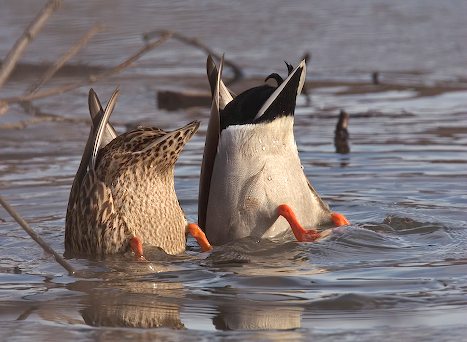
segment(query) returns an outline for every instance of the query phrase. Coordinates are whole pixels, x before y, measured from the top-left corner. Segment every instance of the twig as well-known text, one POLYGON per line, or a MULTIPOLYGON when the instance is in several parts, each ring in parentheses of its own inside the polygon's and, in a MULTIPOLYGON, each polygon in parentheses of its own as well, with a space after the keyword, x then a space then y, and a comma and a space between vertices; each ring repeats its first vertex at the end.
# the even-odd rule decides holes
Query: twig
POLYGON ((35 117, 29 119, 17 121, 15 122, 3 124, 0 125, 0 129, 23 129, 31 125, 49 121, 60 121, 62 120, 47 118, 49 117, 35 117))
POLYGON ((35 93, 21 96, 2 98, 0 102, 10 103, 14 103, 33 100, 47 97, 64 93, 80 87, 84 85, 93 83, 101 79, 118 73, 129 67, 133 63, 146 53, 161 45, 172 36, 169 34, 165 34, 158 40, 152 43, 146 45, 124 61, 118 65, 110 69, 97 74, 91 75, 84 81, 75 82, 59 87, 51 88, 43 91, 39 91, 35 93))
POLYGON ((33 94, 37 92, 39 88, 51 79, 55 74, 66 62, 77 54, 88 42, 93 36, 101 30, 101 25, 94 25, 88 32, 83 35, 79 41, 75 44, 63 55, 53 64, 49 67, 39 80, 31 85, 27 90, 26 94, 33 94))
MULTIPOLYGON (((208 46, 201 42, 196 38, 188 37, 178 32, 171 31, 167 30, 158 30, 143 34, 143 39, 148 42, 154 35, 165 34, 171 34, 173 38, 178 40, 184 43, 198 48, 205 52, 207 55, 211 55, 220 61, 221 56, 211 50, 208 46)), ((232 69, 234 76, 232 79, 227 82, 227 85, 230 85, 244 77, 242 70, 237 65, 230 61, 224 58, 224 64, 232 69)))
POLYGON ((20 320, 25 320, 35 311, 40 307, 36 306, 29 306, 31 307, 27 307, 16 319, 17 321, 20 320))
MULTIPOLYGON (((172 37, 172 33, 168 32, 167 33, 163 33, 157 41, 147 44, 136 53, 120 64, 115 67, 111 69, 98 74, 94 76, 94 82, 98 79, 107 77, 120 72, 129 67, 133 63, 137 60, 143 55, 148 52, 159 46, 172 37)), ((89 79, 93 79, 93 75, 91 75, 89 79)))
POLYGON ((7 80, 14 68, 17 62, 30 42, 33 40, 40 31, 48 19, 60 6, 62 1, 60 0, 50 0, 42 9, 39 13, 16 42, 3 61, 0 73, 0 89, 7 80))
POLYGON ((15 220, 29 235, 30 237, 42 247, 45 252, 52 254, 57 262, 64 268, 68 271, 70 275, 75 275, 75 269, 60 255, 56 252, 42 239, 14 209, 4 200, 2 196, 0 196, 0 203, 5 209, 15 220))
POLYGON ((79 122, 87 124, 88 120, 81 118, 72 117, 68 117, 56 114, 42 112, 38 106, 35 106, 32 102, 27 101, 18 103, 23 108, 24 112, 30 114, 33 118, 28 119, 0 125, 0 129, 24 129, 30 125, 45 122, 66 122, 77 123, 79 122))

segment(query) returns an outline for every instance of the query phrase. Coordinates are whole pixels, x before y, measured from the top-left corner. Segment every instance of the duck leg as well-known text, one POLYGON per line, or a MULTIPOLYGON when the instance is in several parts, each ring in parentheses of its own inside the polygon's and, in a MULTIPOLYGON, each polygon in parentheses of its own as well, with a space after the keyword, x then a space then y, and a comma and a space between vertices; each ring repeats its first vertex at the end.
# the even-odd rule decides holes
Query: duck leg
MULTIPOLYGON (((320 232, 314 229, 305 229, 299 222, 294 212, 290 206, 285 204, 283 204, 278 206, 278 214, 283 217, 287 220, 298 242, 311 242, 316 240, 329 234, 329 230, 324 231, 320 232)), ((332 213, 331 218, 333 222, 336 226, 340 226, 349 224, 348 220, 346 219, 344 215, 337 213, 332 213)))
POLYGON ((212 250, 212 247, 207 238, 205 234, 197 224, 191 223, 187 225, 186 229, 187 233, 188 233, 194 237, 200 246, 203 252, 206 252, 212 250))

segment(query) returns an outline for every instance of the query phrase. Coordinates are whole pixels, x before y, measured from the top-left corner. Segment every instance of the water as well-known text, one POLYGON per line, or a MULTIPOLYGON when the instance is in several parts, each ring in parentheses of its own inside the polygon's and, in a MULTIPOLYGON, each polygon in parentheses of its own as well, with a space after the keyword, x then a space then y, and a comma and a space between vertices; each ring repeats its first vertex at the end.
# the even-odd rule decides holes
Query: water
MULTIPOLYGON (((405 1, 293 2, 246 2, 238 4, 220 4, 206 0, 155 4, 151 1, 129 2, 66 2, 27 51, 23 60, 39 69, 38 62, 51 62, 98 19, 108 26, 72 63, 103 66, 116 64, 141 45, 141 33, 158 28, 174 29, 199 38, 237 62, 248 75, 265 76, 272 71, 284 73, 283 58, 295 63, 305 50, 314 53, 308 79, 314 81, 309 105, 300 97, 296 115, 296 137, 305 171, 317 189, 336 211, 344 213, 353 224, 318 244, 277 243, 247 239, 217 248, 210 254, 201 254, 193 239, 189 239, 187 254, 171 258, 149 249, 150 264, 137 263, 118 257, 99 262, 82 259, 69 260, 81 273, 71 278, 22 231, 4 211, 0 210, 0 336, 6 340, 113 340, 117 339, 212 340, 402 340, 465 341, 467 310, 467 184, 467 103, 465 27, 466 3, 457 1, 405 1), (334 154, 333 131, 341 107, 350 113, 351 154, 334 154), (380 71, 383 84, 377 87, 367 83, 373 70, 380 71)), ((13 104, 0 119, 0 192, 55 249, 63 253, 64 220, 69 191, 88 132, 87 86, 72 92, 34 102, 42 112, 60 115, 68 119, 19 125, 19 121, 32 119, 21 106, 13 104)), ((117 83, 122 91, 112 120, 120 131, 141 122, 170 129, 197 118, 203 122, 199 132, 187 146, 176 167, 176 186, 180 201, 190 220, 196 221, 198 178, 208 114, 207 107, 168 112, 155 108, 155 92, 159 89, 185 89, 188 75, 191 89, 208 90, 204 75, 205 55, 178 42, 170 42, 145 57, 138 65, 115 78, 92 85, 103 100, 108 98, 117 83)), ((0 55, 4 55, 41 3, 34 1, 0 2, 0 55)), ((22 93, 38 75, 17 72, 1 92, 1 97, 22 93)), ((69 82, 81 76, 62 72, 57 82, 69 82)))

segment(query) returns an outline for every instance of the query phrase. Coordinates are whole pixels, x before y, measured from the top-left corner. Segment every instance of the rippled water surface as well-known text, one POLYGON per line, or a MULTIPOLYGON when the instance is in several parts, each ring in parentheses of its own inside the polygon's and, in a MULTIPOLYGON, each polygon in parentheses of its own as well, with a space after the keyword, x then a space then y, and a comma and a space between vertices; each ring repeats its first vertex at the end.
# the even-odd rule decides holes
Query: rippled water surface
MULTIPOLYGON (((149 263, 139 263, 118 256, 102 261, 70 259, 79 274, 71 278, 50 256, 45 254, 2 209, 0 215, 0 336, 2 340, 238 340, 404 340, 462 341, 467 332, 467 88, 466 5, 457 1, 405 1, 293 2, 244 2, 221 5, 214 1, 176 1, 170 5, 157 5, 150 1, 131 2, 119 1, 67 1, 28 50, 18 70, 0 92, 0 98, 20 94, 40 75, 41 63, 51 63, 97 19, 106 25, 107 31, 98 35, 71 63, 103 67, 116 64, 142 45, 141 33, 160 28, 174 29, 200 39, 237 62, 248 76, 265 76, 272 72, 284 73, 283 58, 295 63, 309 49, 313 55, 309 73, 311 101, 299 98, 296 114, 296 137, 306 174, 334 210, 344 213, 352 223, 319 243, 301 244, 291 242, 283 244, 246 239, 215 248, 212 253, 202 253, 190 237, 186 254, 171 258, 148 248, 149 263), (343 107, 350 115, 351 154, 334 154, 333 135, 338 113, 343 107), (379 70, 382 84, 370 85, 370 73, 379 70)), ((63 252, 64 221, 68 194, 88 134, 87 85, 66 94, 32 102, 42 113, 59 115, 59 120, 33 120, 22 105, 12 104, 0 118, 0 192, 57 251, 63 252)), ((176 187, 180 202, 189 219, 196 222, 198 178, 209 108, 193 108, 171 112, 157 109, 156 91, 170 89, 208 90, 204 75, 205 54, 171 40, 119 76, 92 85, 103 99, 107 99, 117 84, 122 93, 112 119, 120 133, 140 123, 171 129, 197 118, 203 122, 199 132, 187 146, 176 167, 176 187)), ((37 1, 0 1, 0 56, 4 55, 41 4, 37 1)), ((80 79, 81 75, 66 72, 59 75, 56 84, 80 79)))

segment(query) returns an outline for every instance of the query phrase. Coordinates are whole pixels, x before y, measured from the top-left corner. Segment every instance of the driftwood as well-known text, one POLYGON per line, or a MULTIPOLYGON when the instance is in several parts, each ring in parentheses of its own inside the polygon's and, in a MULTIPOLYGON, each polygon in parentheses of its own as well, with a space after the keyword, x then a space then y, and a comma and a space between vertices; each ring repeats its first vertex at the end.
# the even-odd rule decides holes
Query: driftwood
POLYGON ((61 0, 50 0, 34 19, 14 45, 4 60, 0 72, 0 89, 7 80, 14 68, 17 62, 24 52, 29 43, 33 41, 48 19, 60 6, 62 2, 61 0))
POLYGON ((211 96, 209 92, 203 93, 193 92, 183 91, 185 92, 175 91, 169 91, 159 91, 157 94, 157 101, 159 109, 164 109, 170 111, 193 107, 206 107, 210 106, 211 102, 211 96))
POLYGON ((349 138, 349 134, 347 129, 349 122, 349 117, 348 113, 341 109, 338 121, 336 125, 335 132, 334 142, 336 150, 336 153, 344 154, 348 154, 350 152, 349 141, 348 143, 349 138))
POLYGON ((371 77, 373 85, 378 85, 380 84, 379 77, 379 72, 375 71, 376 72, 372 72, 371 77))

